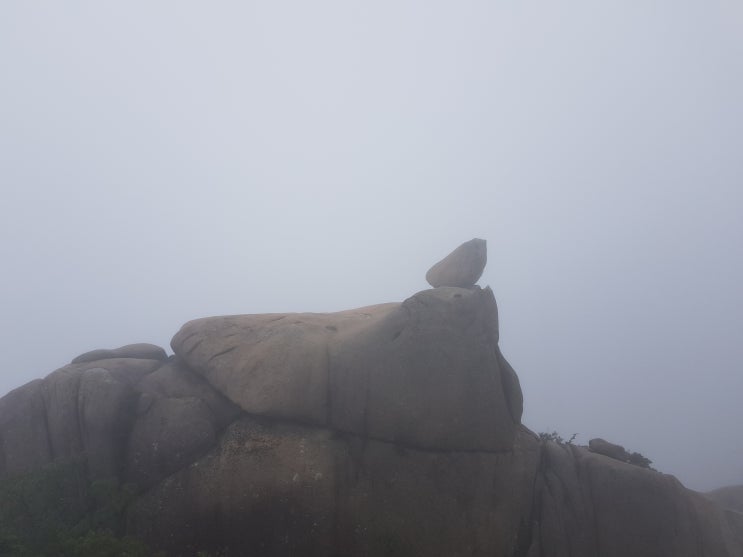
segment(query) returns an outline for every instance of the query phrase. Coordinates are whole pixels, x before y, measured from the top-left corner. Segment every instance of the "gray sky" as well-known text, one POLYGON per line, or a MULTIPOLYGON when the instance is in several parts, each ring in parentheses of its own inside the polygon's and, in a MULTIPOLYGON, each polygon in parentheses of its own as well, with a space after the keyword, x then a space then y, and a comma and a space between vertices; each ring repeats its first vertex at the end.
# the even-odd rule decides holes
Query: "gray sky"
POLYGON ((207 2, 37 2, 6 0, 0 4, 0 286, 0 349, 4 356, 0 394, 50 372, 83 351, 141 341, 166 345, 184 321, 206 315, 290 311, 331 311, 403 299, 424 287, 427 268, 465 240, 480 236, 489 242, 489 264, 480 284, 493 286, 501 312, 502 349, 520 375, 526 403, 524 423, 536 431, 555 430, 582 443, 598 435, 640 452, 695 489, 743 482, 743 341, 743 265, 740 258, 743 241, 743 4, 738 0, 510 2, 425 1, 207 2))

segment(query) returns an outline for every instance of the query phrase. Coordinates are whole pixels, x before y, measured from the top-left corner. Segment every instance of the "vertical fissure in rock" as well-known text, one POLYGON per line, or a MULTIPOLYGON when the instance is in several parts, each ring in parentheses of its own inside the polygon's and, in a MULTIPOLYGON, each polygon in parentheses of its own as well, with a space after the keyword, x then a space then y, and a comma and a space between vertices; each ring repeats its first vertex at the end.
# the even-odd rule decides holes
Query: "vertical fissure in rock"
POLYGON ((82 378, 82 372, 76 374, 75 379, 75 383, 73 408, 75 421, 75 429, 79 445, 78 449, 84 453, 85 451, 85 443, 83 435, 84 434, 81 422, 80 409, 80 393, 82 378))
POLYGON ((326 339, 325 346, 326 383, 325 408, 325 426, 329 428, 332 427, 332 414, 333 410, 332 401, 332 369, 329 343, 326 339))
POLYGON ((588 493, 588 496, 591 506, 587 515, 588 519, 592 521, 592 528, 594 532, 594 541, 595 545, 594 556, 601 557, 602 553, 601 548, 601 542, 600 529, 597 521, 596 512, 596 505, 590 473, 584 466, 582 459, 578 457, 578 449, 571 446, 572 455, 575 461, 575 467, 579 482, 579 485, 584 486, 588 493))
POLYGON ((362 436, 366 439, 369 435, 369 416, 370 408, 369 410, 371 395, 371 384, 370 386, 371 378, 371 374, 368 367, 365 374, 365 388, 364 393, 365 393, 363 413, 362 416, 362 436))
POLYGON ((6 459, 4 443, 4 439, 2 434, 0 431, 0 479, 4 476, 7 469, 7 463, 6 459))
POLYGON ((39 395, 41 400, 43 413, 43 419, 46 438, 46 442, 49 460, 54 462, 55 458, 55 453, 52 441, 52 437, 49 424, 49 419, 48 414, 47 403, 43 394, 39 389, 39 395))
POLYGON ((139 393, 130 387, 130 391, 125 398, 119 411, 122 415, 121 423, 116 434, 118 444, 114 446, 118 463, 115 469, 117 477, 121 482, 125 477, 127 460, 126 455, 130 442, 137 416, 137 411, 140 397, 139 393))
POLYGON ((538 543, 539 553, 540 557, 543 557, 543 550, 540 537, 542 514, 542 491, 544 483, 543 479, 545 468, 545 452, 540 444, 538 448, 539 454, 538 461, 538 465, 535 471, 532 483, 532 499, 526 524, 522 518, 519 527, 513 557, 526 557, 529 555, 534 543, 538 543))

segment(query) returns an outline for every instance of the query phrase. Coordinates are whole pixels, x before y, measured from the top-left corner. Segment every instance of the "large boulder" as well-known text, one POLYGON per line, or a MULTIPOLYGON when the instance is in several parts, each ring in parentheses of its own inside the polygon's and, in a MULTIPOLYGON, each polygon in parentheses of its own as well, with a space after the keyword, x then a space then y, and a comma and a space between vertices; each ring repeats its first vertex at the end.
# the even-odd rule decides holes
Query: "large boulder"
POLYGON ((603 455, 622 462, 626 462, 630 460, 630 455, 623 446, 612 443, 600 438, 594 438, 589 441, 589 450, 592 452, 603 455))
POLYGON ((435 288, 445 286, 467 288, 474 286, 481 275, 487 262, 486 240, 476 238, 462 244, 443 259, 430 268, 426 274, 426 281, 435 288))
POLYGON ((78 413, 80 417, 82 444, 86 448, 88 468, 92 479, 117 478, 120 474, 124 464, 126 438, 133 420, 133 408, 136 394, 130 385, 117 379, 107 368, 93 367, 81 373, 78 398, 78 413))
POLYGON ((375 323, 356 331, 338 331, 338 337, 329 345, 330 371, 330 403, 329 422, 331 427, 374 438, 422 448, 456 450, 510 450, 521 416, 520 410, 521 390, 515 377, 501 365, 497 344, 497 310, 491 289, 439 288, 418 293, 375 323))
POLYGON ((176 355, 240 408, 253 415, 294 420, 374 438, 423 448, 462 450, 509 450, 521 416, 521 390, 516 377, 497 348, 497 309, 491 289, 439 288, 418 293, 401 304, 387 304, 331 314, 292 314, 235 316, 201 319, 187 323, 171 341, 176 355))
POLYGON ((221 430, 238 416, 239 409, 215 391, 200 377, 176 362, 171 362, 159 368, 144 378, 137 386, 140 392, 135 419, 128 438, 126 453, 126 481, 147 488, 196 460, 213 447, 221 430))
POLYGON ((740 557, 743 553, 743 522, 726 514, 724 510, 699 494, 684 488, 675 477, 619 461, 613 457, 592 452, 582 447, 546 442, 543 446, 541 467, 537 479, 531 554, 543 557, 662 557, 695 557, 701 555, 709 557, 740 557))
POLYGON ((137 418, 133 425, 126 449, 126 480, 146 488, 192 462, 215 444, 218 432, 211 414, 205 403, 197 398, 158 398, 145 396, 140 398, 137 418))
POLYGON ((198 399, 205 404, 213 418, 215 427, 220 430, 236 418, 239 413, 240 409, 212 387, 202 376, 194 372, 177 360, 165 364, 145 376, 137 385, 137 389, 146 395, 149 395, 148 399, 156 398, 179 399, 198 399))
POLYGON ((507 556, 523 543, 524 525, 529 523, 534 480, 538 462, 538 440, 526 430, 520 431, 511 450, 506 453, 422 451, 351 435, 340 435, 328 429, 246 417, 231 425, 215 448, 192 465, 176 473, 137 501, 129 512, 129 531, 176 555, 194 555, 200 550, 229 555, 296 556, 354 555, 359 556, 507 556))
POLYGON ((52 449, 49 438, 47 414, 43 396, 43 384, 41 380, 35 380, 10 392, 0 399, 0 477, 19 474, 47 463, 52 460, 52 449))
POLYGON ((0 400, 0 445, 4 458, 0 459, 0 474, 19 474, 39 467, 57 459, 68 459, 84 453, 88 456, 88 468, 92 477, 116 476, 121 469, 124 442, 133 414, 135 395, 134 383, 161 365, 158 361, 126 358, 71 364, 56 371, 43 380, 36 380, 11 392, 0 400))
POLYGON ((85 361, 64 366, 43 379, 29 383, 0 399, 0 476, 24 474, 53 461, 69 461, 83 457, 89 479, 118 479, 133 482, 146 487, 179 469, 213 446, 219 432, 239 414, 239 409, 209 386, 205 380, 177 362, 128 357, 110 359, 107 352, 101 360, 85 361))

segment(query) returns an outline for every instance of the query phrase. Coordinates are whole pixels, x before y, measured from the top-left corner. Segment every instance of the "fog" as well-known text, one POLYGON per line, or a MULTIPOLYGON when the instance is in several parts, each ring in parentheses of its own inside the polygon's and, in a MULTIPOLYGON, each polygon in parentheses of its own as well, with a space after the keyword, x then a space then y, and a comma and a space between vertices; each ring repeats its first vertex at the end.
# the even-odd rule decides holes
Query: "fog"
POLYGON ((631 2, 346 2, 35 2, 7 0, 0 5, 0 204, 1 394, 57 369, 85 350, 142 342, 167 345, 184 321, 209 315, 293 311, 332 311, 403 299, 426 287, 425 270, 462 242, 475 237, 487 238, 489 263, 479 284, 492 286, 499 304, 502 350, 520 376, 525 399, 524 423, 534 431, 556 431, 580 444, 599 436, 646 455, 656 468, 699 490, 743 482, 743 341, 743 218, 743 4, 735 0, 631 2))

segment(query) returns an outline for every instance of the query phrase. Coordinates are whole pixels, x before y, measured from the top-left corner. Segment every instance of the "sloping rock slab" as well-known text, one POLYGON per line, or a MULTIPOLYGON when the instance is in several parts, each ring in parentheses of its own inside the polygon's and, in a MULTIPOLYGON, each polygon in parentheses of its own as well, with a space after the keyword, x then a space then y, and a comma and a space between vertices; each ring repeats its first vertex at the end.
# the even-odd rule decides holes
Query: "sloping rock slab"
POLYGON ((216 317, 187 322, 171 342, 174 352, 186 365, 204 376, 213 387, 249 414, 289 419, 416 447, 451 450, 510 450, 521 413, 521 393, 515 373, 502 369, 497 344, 497 309, 491 289, 439 288, 418 293, 401 304, 387 304, 330 314, 280 314, 216 317))

